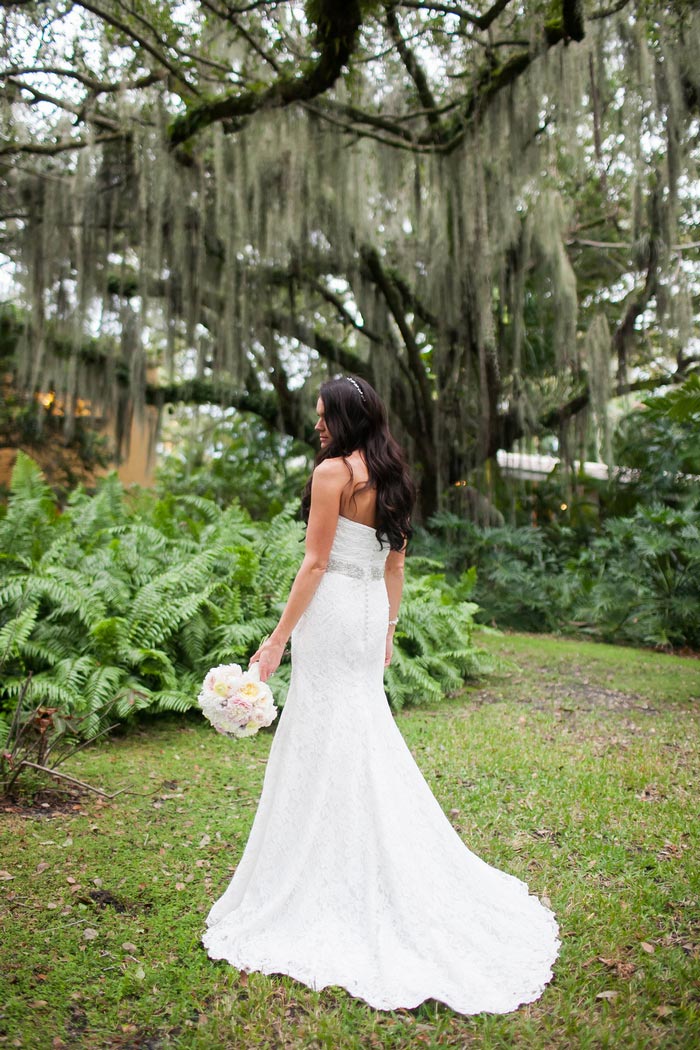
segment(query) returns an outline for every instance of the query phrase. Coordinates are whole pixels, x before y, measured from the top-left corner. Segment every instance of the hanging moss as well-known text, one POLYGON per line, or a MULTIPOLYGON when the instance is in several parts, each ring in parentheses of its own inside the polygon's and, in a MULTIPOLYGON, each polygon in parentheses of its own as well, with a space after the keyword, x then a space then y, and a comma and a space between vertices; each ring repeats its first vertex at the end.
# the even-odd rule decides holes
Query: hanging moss
MULTIPOLYGON (((482 83, 480 119, 465 119, 461 143, 449 152, 421 155, 349 134, 304 107, 257 112, 245 127, 208 126, 185 153, 171 150, 172 118, 161 86, 151 89, 150 122, 134 122, 133 101, 125 91, 117 100, 130 134, 120 143, 90 144, 75 157, 18 166, 4 188, 9 200, 22 204, 27 219, 8 227, 21 303, 28 318, 18 362, 18 381, 29 391, 53 387, 69 402, 79 393, 110 411, 117 411, 115 369, 128 372, 135 409, 142 404, 149 355, 160 360, 164 379, 171 383, 186 356, 189 378, 246 384, 252 367, 263 390, 293 345, 275 335, 274 315, 283 314, 313 330, 320 301, 305 293, 304 275, 347 281, 348 295, 380 342, 371 344, 324 314, 324 323, 371 367, 374 380, 387 397, 419 404, 421 395, 405 337, 387 300, 362 264, 362 248, 375 248, 384 267, 397 270, 425 309, 421 317, 406 303, 407 324, 431 349, 420 357, 439 412, 426 412, 428 434, 405 436, 451 450, 436 468, 447 485, 467 461, 488 453, 497 415, 513 411, 521 426, 537 418, 534 387, 528 384, 526 288, 536 285, 549 304, 551 353, 562 381, 577 374, 582 343, 597 426, 609 388, 610 336, 601 310, 580 336, 582 308, 588 318, 595 307, 581 303, 567 239, 574 221, 573 203, 563 197, 559 183, 586 183, 591 171, 590 76, 594 75, 602 119, 617 106, 619 143, 629 165, 630 203, 619 237, 640 241, 649 231, 648 204, 653 193, 662 211, 663 265, 671 267, 672 244, 682 236, 679 182, 689 163, 688 98, 699 78, 692 56, 700 18, 688 16, 681 35, 672 26, 664 39, 650 40, 643 12, 630 7, 617 19, 588 23, 584 43, 544 50, 522 73, 519 55, 494 66, 482 83), (101 371, 85 369, 78 352, 88 333, 111 334, 114 353, 101 371), (60 358, 50 347, 49 327, 76 351, 60 358), (650 157, 647 140, 664 138, 663 157, 650 157), (622 60, 629 62, 634 88, 622 88, 622 60), (662 188, 650 185, 650 163, 662 188)), ((582 4, 566 3, 553 10, 550 31, 579 41, 582 4)), ((340 81, 335 98, 371 108, 375 85, 359 86, 359 99, 340 81)), ((690 337, 688 293, 676 323, 678 344, 690 337)), ((315 351, 299 349, 299 374, 319 371, 315 351)), ((401 106, 401 90, 385 88, 393 106, 401 106)), ((15 121, 14 136, 28 135, 29 127, 15 121)))

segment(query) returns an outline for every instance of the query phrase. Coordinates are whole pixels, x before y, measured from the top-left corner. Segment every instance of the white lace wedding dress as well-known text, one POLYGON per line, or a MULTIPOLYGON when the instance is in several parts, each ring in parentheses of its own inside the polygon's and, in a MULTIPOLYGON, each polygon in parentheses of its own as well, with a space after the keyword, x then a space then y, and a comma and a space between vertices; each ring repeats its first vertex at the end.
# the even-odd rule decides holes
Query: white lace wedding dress
POLYGON ((554 915, 529 893, 525 883, 488 865, 468 850, 443 814, 395 725, 383 689, 383 663, 389 607, 383 575, 387 549, 381 550, 373 529, 341 516, 324 578, 292 636, 292 685, 271 748, 261 799, 247 846, 230 885, 209 911, 203 942, 212 959, 224 959, 241 970, 288 974, 315 989, 337 984, 379 1010, 415 1006, 427 998, 438 999, 461 1013, 508 1012, 539 997, 550 978, 559 943, 554 915))

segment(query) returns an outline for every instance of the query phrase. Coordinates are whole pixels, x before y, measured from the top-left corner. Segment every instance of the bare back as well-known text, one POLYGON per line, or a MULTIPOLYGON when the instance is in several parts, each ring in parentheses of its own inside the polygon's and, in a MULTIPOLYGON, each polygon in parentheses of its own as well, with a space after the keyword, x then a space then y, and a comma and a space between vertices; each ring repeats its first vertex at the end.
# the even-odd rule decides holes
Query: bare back
POLYGON ((340 514, 345 517, 358 522, 374 529, 376 522, 376 488, 364 488, 369 478, 367 467, 363 457, 358 450, 346 457, 345 464, 348 469, 348 481, 341 494, 340 503, 340 514))

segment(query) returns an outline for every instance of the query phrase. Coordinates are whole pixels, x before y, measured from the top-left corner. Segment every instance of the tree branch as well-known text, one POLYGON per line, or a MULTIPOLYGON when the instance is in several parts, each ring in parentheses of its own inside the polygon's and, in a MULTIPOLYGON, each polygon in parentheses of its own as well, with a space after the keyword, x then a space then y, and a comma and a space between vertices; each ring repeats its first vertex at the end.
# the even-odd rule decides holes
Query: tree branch
POLYGON ((358 322, 348 310, 341 298, 329 289, 320 281, 313 279, 308 282, 309 286, 319 293, 323 298, 334 306, 343 322, 350 325, 371 341, 376 343, 381 342, 379 335, 358 322))
POLYGON ((367 379, 370 384, 374 382, 373 369, 370 362, 365 361, 326 334, 306 324, 299 319, 277 311, 270 311, 268 315, 269 324, 278 332, 288 337, 297 339, 311 349, 315 349, 324 360, 332 364, 338 365, 345 371, 351 372, 367 379))
POLYGON ((395 7, 388 7, 386 14, 387 28, 408 73, 415 85, 419 101, 424 108, 431 131, 436 141, 441 141, 443 136, 442 126, 436 111, 437 106, 423 69, 412 51, 407 45, 402 35, 396 14, 395 7))
POLYGON ((157 384, 147 383, 145 387, 145 402, 161 407, 165 404, 172 403, 203 404, 225 404, 243 411, 248 411, 258 416, 275 429, 279 429, 279 407, 274 393, 254 393, 235 383, 227 383, 220 380, 193 379, 167 384, 157 384))
POLYGON ((398 327, 407 350, 411 379, 418 393, 417 404, 423 431, 427 438, 432 432, 433 405, 431 388, 422 357, 413 332, 404 312, 398 289, 384 269, 376 249, 364 246, 361 250, 361 257, 370 279, 380 290, 398 327))
POLYGON ((97 126, 116 132, 120 130, 120 126, 117 121, 104 116, 95 110, 87 113, 85 101, 81 106, 45 93, 24 82, 13 77, 8 77, 6 83, 31 94, 34 103, 45 102, 74 115, 82 121, 89 115, 90 120, 97 126))
POLYGON ((0 71, 0 79, 26 75, 37 75, 58 76, 76 80, 95 94, 114 93, 124 90, 136 90, 148 87, 163 80, 167 75, 164 71, 158 72, 152 72, 130 83, 101 81, 84 73, 68 68, 49 66, 29 66, 27 67, 13 67, 0 71))
POLYGON ((426 2, 420 2, 420 0, 400 0, 400 6, 407 8, 419 10, 428 10, 440 13, 455 15, 482 30, 486 30, 496 19, 507 6, 510 0, 497 0, 490 9, 482 15, 476 15, 457 5, 453 4, 426 2))
POLYGON ((198 95, 196 87, 189 82, 178 67, 172 64, 164 54, 130 26, 102 8, 85 0, 76 0, 77 5, 89 11, 97 17, 118 30, 141 47, 149 54, 172 75, 176 83, 183 84, 188 94, 198 95))
POLYGON ((354 50, 362 18, 359 0, 315 0, 318 11, 316 22, 320 54, 317 61, 309 65, 304 75, 281 77, 263 92, 252 90, 243 93, 229 94, 198 104, 172 122, 169 131, 170 145, 175 146, 183 143, 211 124, 225 120, 238 121, 259 110, 285 107, 295 102, 307 101, 326 91, 334 84, 354 50))
MULTIPOLYGON (((489 441, 489 458, 495 455, 499 449, 509 450, 516 441, 526 435, 526 429, 523 425, 521 413, 517 407, 513 407, 499 417, 489 441)), ((561 405, 543 412, 538 418, 537 428, 540 432, 557 430, 563 425, 588 407, 590 403, 590 390, 587 385, 578 393, 561 405)), ((678 368, 676 372, 634 381, 630 383, 618 382, 615 388, 614 396, 657 389, 682 383, 687 377, 687 362, 682 368, 678 368)))
POLYGON ((120 140, 129 141, 131 136, 125 132, 115 132, 97 135, 89 139, 64 139, 54 143, 31 142, 19 144, 9 144, 0 146, 0 156, 23 153, 47 156, 53 156, 63 152, 86 148, 98 143, 120 140))

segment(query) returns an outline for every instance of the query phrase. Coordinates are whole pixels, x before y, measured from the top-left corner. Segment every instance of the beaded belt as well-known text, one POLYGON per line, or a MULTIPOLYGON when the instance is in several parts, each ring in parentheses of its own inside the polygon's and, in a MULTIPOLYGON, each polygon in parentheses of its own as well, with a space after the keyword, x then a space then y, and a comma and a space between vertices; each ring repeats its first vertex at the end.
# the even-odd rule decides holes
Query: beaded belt
POLYGON ((357 579, 378 581, 384 579, 384 567, 376 565, 367 567, 347 560, 331 556, 328 561, 327 567, 326 571, 342 574, 357 579))

